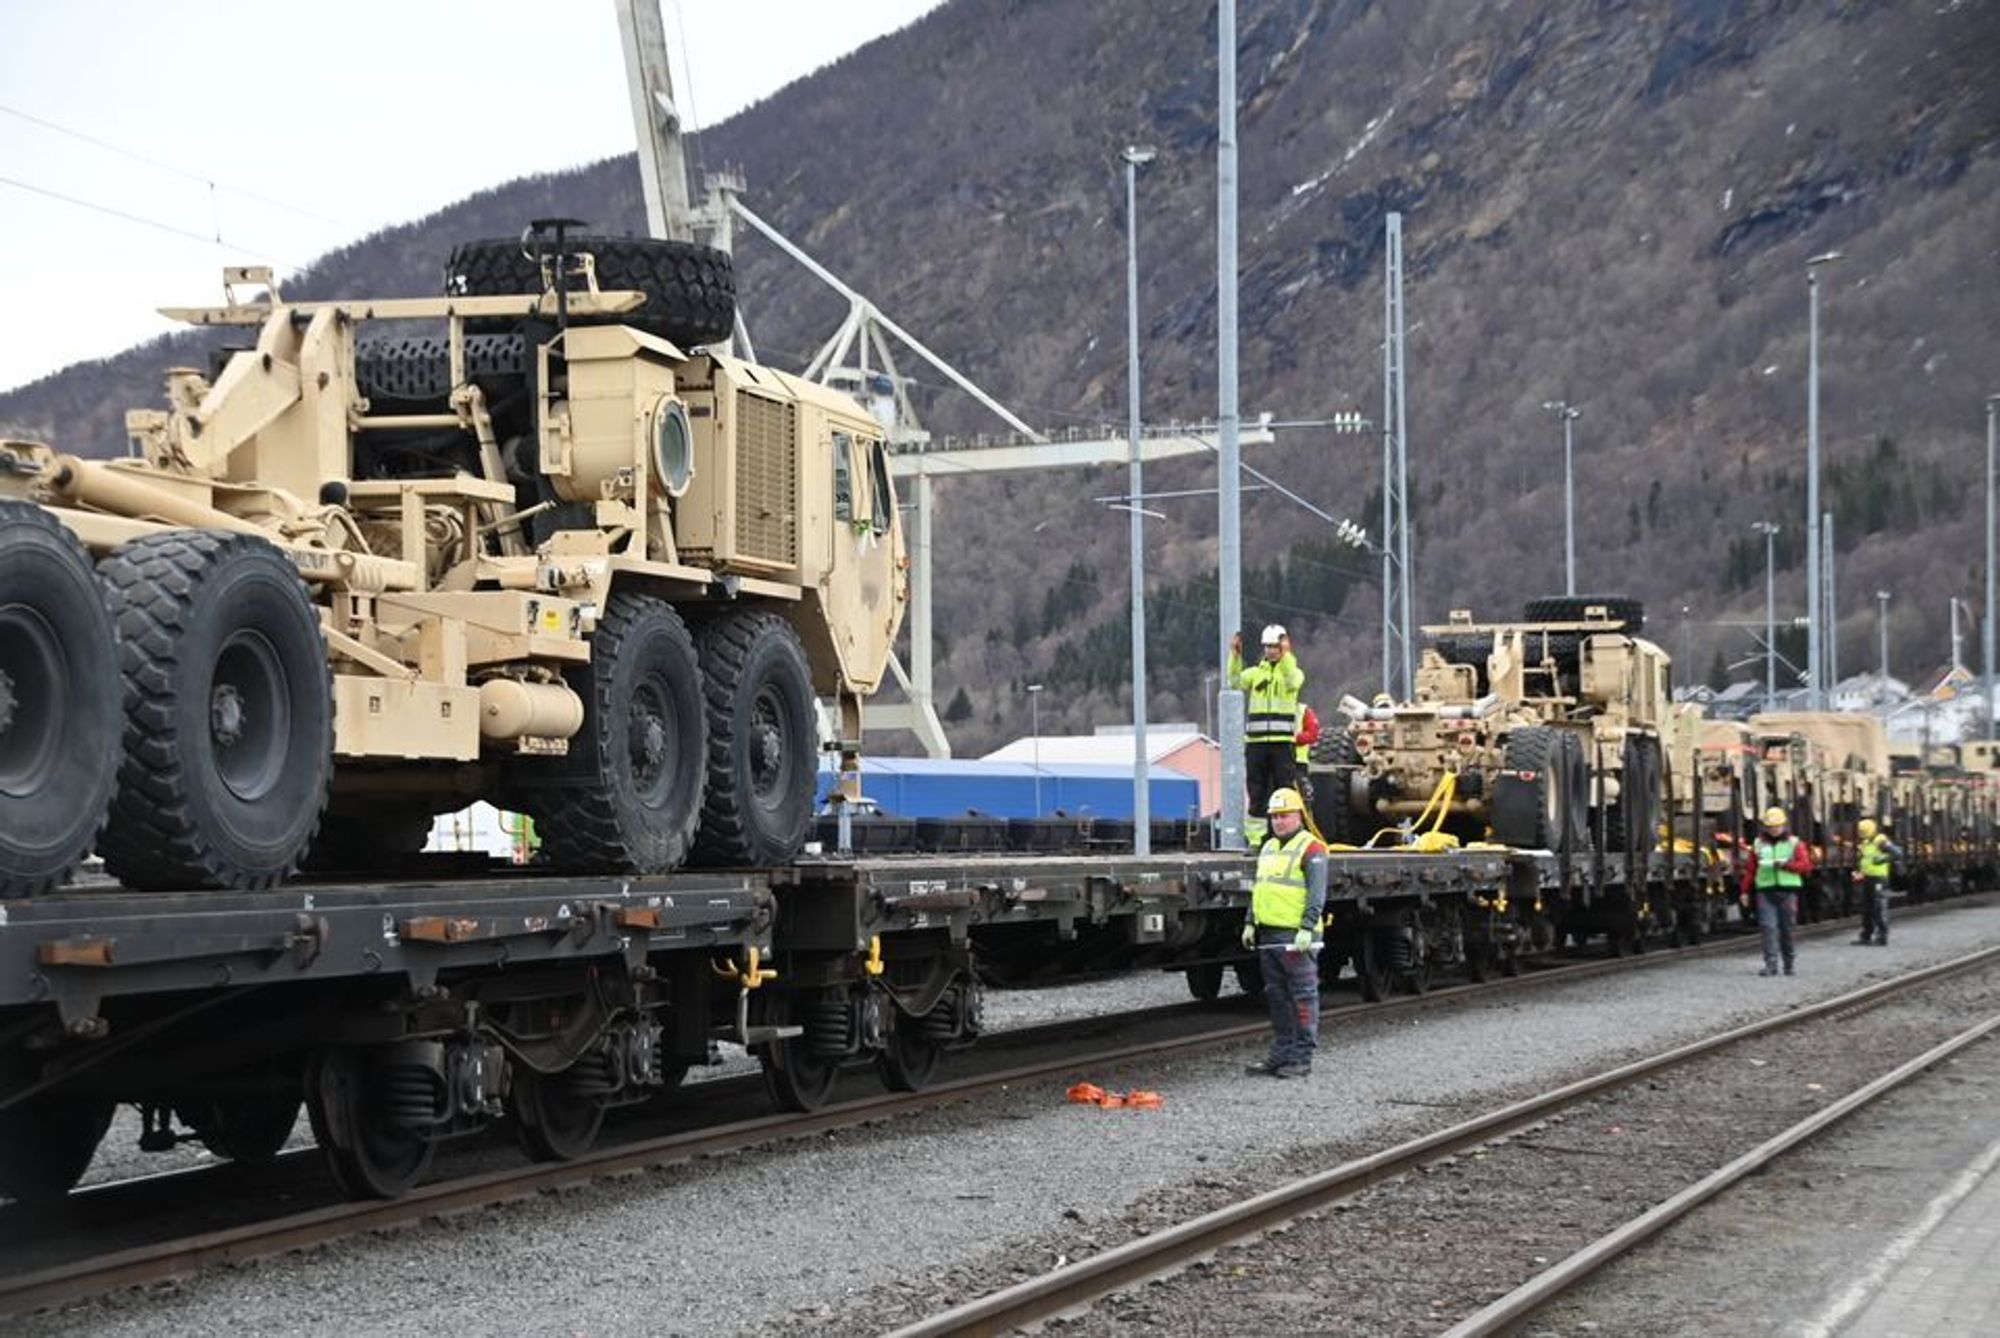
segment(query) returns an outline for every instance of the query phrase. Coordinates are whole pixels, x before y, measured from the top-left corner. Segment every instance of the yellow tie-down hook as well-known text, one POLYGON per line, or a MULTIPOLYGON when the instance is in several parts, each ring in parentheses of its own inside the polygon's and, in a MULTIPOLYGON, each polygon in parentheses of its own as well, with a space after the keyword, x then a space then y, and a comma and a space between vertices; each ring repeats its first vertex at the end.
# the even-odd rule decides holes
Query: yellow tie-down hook
POLYGON ((747 965, 739 966, 733 959, 711 964, 715 974, 723 978, 739 981, 744 991, 753 990, 767 982, 777 979, 778 974, 775 969, 761 966, 761 949, 755 946, 747 948, 747 965))

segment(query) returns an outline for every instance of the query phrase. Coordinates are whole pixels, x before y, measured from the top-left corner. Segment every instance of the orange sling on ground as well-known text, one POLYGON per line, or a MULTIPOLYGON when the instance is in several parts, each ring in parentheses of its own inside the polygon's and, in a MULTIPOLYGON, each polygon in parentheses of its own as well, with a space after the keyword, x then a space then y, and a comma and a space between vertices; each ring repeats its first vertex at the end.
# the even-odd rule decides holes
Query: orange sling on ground
POLYGON ((1067 1100, 1072 1103, 1093 1105, 1103 1108, 1119 1108, 1123 1107, 1151 1109, 1161 1108, 1164 1103, 1163 1096, 1157 1091, 1136 1089, 1128 1094, 1109 1091, 1084 1081, 1067 1088, 1067 1100))

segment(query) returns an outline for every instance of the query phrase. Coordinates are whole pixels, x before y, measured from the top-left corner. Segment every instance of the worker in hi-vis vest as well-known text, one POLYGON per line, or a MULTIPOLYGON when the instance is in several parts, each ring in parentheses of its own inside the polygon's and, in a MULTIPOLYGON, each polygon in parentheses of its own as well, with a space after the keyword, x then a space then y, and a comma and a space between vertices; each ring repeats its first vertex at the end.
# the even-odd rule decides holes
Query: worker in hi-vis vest
POLYGON ((1271 831, 1260 848, 1249 918, 1242 931, 1242 946, 1257 953, 1273 1028, 1272 1044, 1266 1059, 1248 1067, 1249 1073, 1283 1078, 1308 1077, 1317 1041, 1319 1018, 1319 973, 1316 955, 1322 946, 1319 931, 1327 893, 1327 849, 1304 825, 1305 804, 1296 790, 1282 786, 1271 795, 1267 808, 1271 831))
POLYGON ((1810 847, 1789 831, 1788 817, 1782 808, 1773 806, 1764 811, 1761 832, 1751 846, 1744 868, 1742 886, 1745 897, 1754 893, 1765 964, 1761 976, 1778 976, 1781 962, 1783 974, 1792 976, 1796 960, 1792 930, 1796 921, 1800 891, 1814 867, 1810 847))
POLYGON ((1246 694, 1245 770, 1248 799, 1245 835, 1253 844, 1261 843, 1265 828, 1263 819, 1271 796, 1277 789, 1295 786, 1297 773, 1295 758, 1298 702, 1304 681, 1285 628, 1273 623, 1262 628, 1260 661, 1246 667, 1242 659, 1241 633, 1233 635, 1228 665, 1229 688, 1246 694))
POLYGON ((1888 909, 1893 861, 1902 857, 1903 853, 1874 819, 1864 818, 1856 825, 1860 841, 1855 879, 1861 886, 1861 905, 1862 923, 1860 935, 1854 942, 1859 945, 1877 944, 1887 947, 1889 934, 1888 909))

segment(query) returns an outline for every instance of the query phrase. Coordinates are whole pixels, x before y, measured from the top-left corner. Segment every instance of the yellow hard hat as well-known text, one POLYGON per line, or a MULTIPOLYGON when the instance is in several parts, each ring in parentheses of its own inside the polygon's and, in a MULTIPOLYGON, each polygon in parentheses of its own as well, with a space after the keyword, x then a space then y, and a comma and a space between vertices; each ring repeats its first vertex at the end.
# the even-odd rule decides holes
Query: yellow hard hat
POLYGON ((1872 838, 1876 835, 1879 829, 1877 824, 1872 818, 1862 818, 1858 824, 1858 833, 1864 839, 1872 838))
POLYGON ((1267 816, 1274 816, 1284 813, 1304 813, 1306 807, 1298 790, 1288 787, 1280 787, 1272 793, 1267 804, 1267 816))
POLYGON ((1773 806, 1766 809, 1762 818, 1763 825, 1770 827, 1784 827, 1788 822, 1788 816, 1781 807, 1773 806))

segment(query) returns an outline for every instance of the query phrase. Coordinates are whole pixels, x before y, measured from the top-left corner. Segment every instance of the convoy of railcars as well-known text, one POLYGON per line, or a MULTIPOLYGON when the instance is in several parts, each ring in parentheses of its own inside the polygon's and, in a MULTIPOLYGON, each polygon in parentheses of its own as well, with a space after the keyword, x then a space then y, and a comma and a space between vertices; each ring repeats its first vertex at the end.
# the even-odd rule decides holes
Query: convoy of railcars
MULTIPOLYGON (((830 745, 853 778, 863 698, 879 681, 908 593, 900 529, 879 425, 833 391, 709 351, 734 314, 725 259, 681 244, 570 236, 557 224, 524 241, 462 249, 445 298, 290 303, 261 270, 230 273, 258 295, 182 315, 257 335, 212 370, 170 372, 168 408, 131 413, 133 459, 87 462, 40 443, 0 442, 0 1140, 0 1195, 30 1201, 66 1195, 86 1169, 120 1103, 138 1108, 144 1149, 194 1139, 238 1162, 271 1160, 305 1112, 335 1178, 351 1195, 394 1196, 420 1180, 446 1141, 505 1121, 532 1157, 570 1159, 592 1145, 609 1109, 653 1101, 730 1042, 754 1052, 778 1104, 808 1110, 828 1100, 843 1069, 871 1065, 891 1087, 919 1088, 981 1031, 981 990, 1146 968, 1182 971, 1197 997, 1259 982, 1237 944, 1254 866, 1193 823, 1163 824, 1144 858, 1117 821, 836 822, 808 847, 814 752, 830 745), (533 867, 416 853, 430 815, 482 795, 538 817, 545 845, 533 867), (442 324, 443 337, 356 334, 408 320, 442 324), (70 878, 93 848, 118 882, 70 878), (832 704, 830 739, 813 740, 813 701, 832 704)), ((1434 631, 1412 703, 1349 703, 1312 763, 1317 819, 1334 846, 1321 974, 1374 998, 1450 973, 1501 974, 1564 942, 1690 941, 1738 915, 1733 860, 1761 807, 1780 806, 1822 858, 1809 913, 1844 908, 1861 816, 1882 818, 1909 853, 1900 879, 1919 896, 1990 878, 1994 861, 1993 748, 1894 755, 1874 721, 1820 714, 1705 723, 1670 701, 1667 660, 1631 599, 1569 596, 1530 602, 1521 624, 1452 619, 1434 631)))
MULTIPOLYGON (((303 1108, 336 1181, 353 1196, 394 1196, 424 1178, 440 1145, 501 1121, 531 1156, 562 1160, 590 1148, 609 1109, 657 1100, 729 1042, 750 1048, 778 1105, 808 1110, 830 1100, 842 1071, 871 1067, 888 1086, 909 1090, 934 1082, 943 1055, 977 1040, 983 991, 1143 969, 1182 971, 1196 998, 1214 998, 1231 975, 1249 993, 1261 984, 1236 942, 1253 875, 1245 855, 1204 849, 1206 828, 1179 825, 1150 857, 1129 854, 1129 825, 1066 818, 1036 825, 1023 849, 978 849, 1010 828, 969 822, 950 829, 951 849, 809 855, 781 868, 592 878, 451 856, 415 856, 393 880, 297 883, 260 892, 135 892, 106 882, 0 903, 0 1192, 23 1201, 62 1196, 82 1174, 121 1102, 140 1110, 141 1147, 158 1150, 195 1138, 218 1155, 256 1164, 279 1153, 303 1108)), ((1603 823, 1555 849, 1393 839, 1333 849, 1321 977, 1371 997, 1426 989, 1441 976, 1512 974, 1533 954, 1592 939, 1619 953, 1698 939, 1741 917, 1735 858, 1762 807, 1784 806, 1822 861, 1805 898, 1809 918, 1845 912, 1854 864, 1853 823, 1876 815, 1908 853, 1896 881, 1914 899, 1992 884, 1997 863, 1991 746, 1931 750, 1929 756, 1828 755, 1826 740, 1868 730, 1849 718, 1769 717, 1738 724, 1697 720, 1666 730, 1657 839, 1649 849, 1611 847, 1603 823)))

